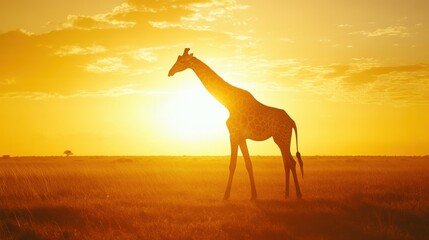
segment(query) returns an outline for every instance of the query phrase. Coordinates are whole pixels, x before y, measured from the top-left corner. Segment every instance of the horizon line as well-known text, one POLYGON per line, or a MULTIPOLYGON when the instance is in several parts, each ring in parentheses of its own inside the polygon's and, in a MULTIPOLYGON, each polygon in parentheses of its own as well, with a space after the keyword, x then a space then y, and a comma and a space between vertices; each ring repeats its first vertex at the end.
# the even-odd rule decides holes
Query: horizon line
MULTIPOLYGON (((79 155, 65 156, 64 154, 58 155, 9 155, 5 154, 0 156, 0 158, 13 158, 36 157, 62 157, 66 158, 81 157, 231 157, 228 155, 79 155)), ((307 157, 429 157, 429 154, 419 155, 369 155, 371 154, 365 155, 360 154, 352 155, 354 154, 346 155, 348 154, 336 155, 326 155, 315 154, 311 155, 301 155, 307 157)), ((254 155, 251 157, 283 157, 280 155, 254 155)), ((242 157, 240 154, 238 157, 242 157)))

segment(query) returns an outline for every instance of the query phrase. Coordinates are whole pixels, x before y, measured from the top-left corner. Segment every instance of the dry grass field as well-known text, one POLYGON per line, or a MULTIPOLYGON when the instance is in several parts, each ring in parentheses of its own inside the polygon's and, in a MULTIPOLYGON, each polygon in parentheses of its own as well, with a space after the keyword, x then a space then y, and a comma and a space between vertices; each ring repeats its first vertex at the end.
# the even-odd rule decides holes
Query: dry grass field
POLYGON ((252 157, 259 200, 250 202, 250 187, 243 160, 239 159, 230 201, 222 201, 228 173, 229 157, 13 157, 0 160, 0 239, 206 239, 426 239, 429 235, 429 157, 304 157, 305 175, 300 181, 303 193, 303 201, 296 200, 294 188, 291 186, 291 198, 284 200, 284 173, 280 157, 262 157, 252 157))

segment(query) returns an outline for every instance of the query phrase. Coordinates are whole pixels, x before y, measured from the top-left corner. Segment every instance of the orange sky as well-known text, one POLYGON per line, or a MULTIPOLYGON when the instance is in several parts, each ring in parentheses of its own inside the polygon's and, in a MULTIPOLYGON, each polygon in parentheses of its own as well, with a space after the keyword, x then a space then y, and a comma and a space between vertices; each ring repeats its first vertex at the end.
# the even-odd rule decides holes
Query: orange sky
MULTIPOLYGON (((422 155, 429 154, 429 53, 429 14, 429 2, 416 0, 406 1, 393 0, 375 1, 280 1, 188 0, 166 1, 129 0, 65 1, 44 0, 38 1, 19 0, 0 2, 0 155, 58 155, 68 148, 78 155, 229 155, 228 133, 225 124, 229 113, 209 95, 191 70, 178 73, 172 78, 167 77, 168 71, 185 47, 190 47, 194 55, 206 63, 228 82, 248 90, 259 100, 265 104, 285 109, 297 123, 299 131, 300 150, 303 155, 422 155)), ((252 155, 280 155, 279 151, 272 140, 248 143, 252 155)))

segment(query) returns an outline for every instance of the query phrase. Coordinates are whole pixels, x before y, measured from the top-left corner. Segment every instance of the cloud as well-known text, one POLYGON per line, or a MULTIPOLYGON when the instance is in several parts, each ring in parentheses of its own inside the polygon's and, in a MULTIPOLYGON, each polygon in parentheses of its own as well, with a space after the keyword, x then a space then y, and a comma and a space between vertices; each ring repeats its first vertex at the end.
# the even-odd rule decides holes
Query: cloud
POLYGON ((398 74, 405 73, 410 74, 414 72, 418 72, 428 70, 428 66, 424 64, 416 64, 412 65, 391 66, 387 67, 374 67, 361 71, 352 73, 343 79, 344 82, 350 84, 359 84, 371 82, 376 81, 378 76, 389 74, 398 74))
POLYGON ((244 10, 248 8, 248 5, 240 4, 233 0, 212 0, 210 1, 175 1, 169 6, 163 5, 161 9, 176 8, 188 10, 190 14, 182 15, 178 21, 151 21, 150 24, 154 27, 163 29, 166 28, 175 28, 177 27, 185 29, 190 29, 200 31, 223 31, 215 27, 231 20, 235 11, 240 10, 244 10))
POLYGON ((88 46, 84 47, 76 45, 71 45, 63 46, 53 54, 60 56, 80 55, 87 55, 101 53, 105 52, 108 50, 106 48, 100 45, 93 44, 93 45, 88 46))
POLYGON ((6 78, 2 80, 0 80, 0 85, 6 86, 11 85, 17 84, 16 83, 16 79, 14 78, 6 78))
POLYGON ((124 14, 135 11, 139 10, 138 9, 137 7, 130 4, 126 2, 118 6, 117 6, 112 10, 111 15, 124 14))
POLYGON ((353 59, 347 64, 321 65, 308 64, 309 60, 303 59, 267 59, 262 56, 253 58, 240 58, 223 60, 223 72, 239 72, 230 79, 246 79, 245 83, 239 82, 233 84, 255 92, 260 91, 266 92, 275 91, 286 92, 310 93, 323 96, 327 101, 358 104, 369 104, 397 106, 404 106, 424 104, 429 104, 429 66, 425 64, 415 64, 392 66, 382 66, 378 60, 370 58, 359 58, 353 59), (246 69, 249 71, 243 76, 239 75, 246 69), (228 65, 235 66, 229 69, 228 65))
POLYGON ((138 89, 137 86, 133 85, 125 85, 123 86, 115 87, 110 89, 106 89, 94 91, 78 91, 75 93, 68 96, 66 97, 118 97, 128 95, 157 95, 172 94, 171 92, 162 90, 146 90, 138 89))
POLYGON ((69 15, 67 18, 67 22, 63 24, 63 28, 72 28, 86 30, 97 29, 120 28, 128 28, 132 27, 137 23, 133 22, 121 21, 116 20, 112 20, 108 14, 100 14, 95 16, 87 16, 69 15))
POLYGON ((181 7, 192 4, 201 3, 207 2, 207 0, 170 0, 158 1, 138 0, 127 0, 127 4, 137 7, 142 7, 146 10, 151 9, 155 11, 159 10, 160 9, 162 10, 168 8, 176 8, 181 7))
POLYGON ((290 39, 292 38, 282 37, 284 38, 280 38, 279 40, 284 43, 294 43, 294 40, 290 39))
POLYGON ((189 24, 177 23, 173 23, 165 21, 149 21, 149 23, 152 27, 161 29, 172 28, 180 28, 188 30, 203 31, 211 31, 212 29, 210 26, 206 25, 197 25, 189 24))
POLYGON ((333 78, 341 76, 344 76, 351 67, 347 65, 333 65, 332 68, 333 71, 328 73, 323 76, 326 78, 333 78))
POLYGON ((122 85, 124 86, 113 87, 115 88, 97 90, 91 91, 85 90, 81 90, 68 94, 63 94, 55 92, 45 92, 31 91, 11 92, 3 94, 0 94, 0 99, 21 99, 38 100, 63 99, 77 98, 98 97, 118 97, 130 95, 155 95, 174 94, 170 91, 158 90, 143 90, 134 85, 122 85))
POLYGON ((22 92, 7 92, 9 93, 0 94, 0 99, 22 99, 41 100, 47 100, 49 99, 61 97, 62 96, 58 93, 39 92, 31 91, 26 91, 22 92))
POLYGON ((191 15, 182 17, 181 19, 183 24, 189 26, 187 27, 203 26, 208 23, 212 23, 217 21, 224 22, 228 22, 232 18, 235 11, 240 10, 245 10, 250 6, 238 3, 234 0, 213 0, 204 2, 194 3, 188 5, 185 7, 193 12, 191 15))
POLYGON ((107 57, 109 58, 98 59, 96 62, 89 64, 85 67, 86 71, 90 72, 99 73, 108 73, 115 72, 121 70, 127 69, 129 67, 125 65, 124 66, 122 59, 123 58, 115 57, 107 57))
POLYGON ((231 33, 231 37, 236 40, 241 41, 248 41, 253 38, 251 36, 238 34, 231 33))
POLYGON ((196 3, 189 4, 186 8, 191 10, 195 13, 188 17, 184 18, 184 20, 193 21, 197 21, 202 20, 210 22, 214 21, 220 18, 232 18, 232 12, 236 10, 244 10, 249 8, 249 5, 240 4, 233 0, 213 0, 211 1, 196 3))
POLYGON ((187 0, 183 1, 129 1, 113 9, 109 12, 97 14, 92 16, 70 15, 61 28, 44 33, 32 34, 22 30, 18 30, 0 34, 0 94, 22 94, 29 97, 33 91, 36 98, 50 98, 45 96, 63 95, 78 91, 94 91, 101 88, 113 88, 121 84, 145 83, 148 88, 155 86, 150 80, 165 75, 165 63, 171 60, 171 51, 175 50, 174 56, 187 47, 203 49, 210 45, 210 51, 227 52, 238 51, 237 49, 251 48, 255 41, 250 41, 252 34, 246 26, 242 25, 239 32, 234 30, 234 10, 246 9, 235 1, 187 0), (217 21, 207 21, 202 18, 194 18, 199 10, 203 15, 207 13, 217 21), (219 25, 230 26, 227 30, 219 27, 219 25))
POLYGON ((338 24, 337 27, 340 28, 349 28, 353 26, 350 24, 338 24))
POLYGON ((397 25, 395 26, 391 26, 384 28, 379 28, 373 31, 363 31, 365 30, 354 32, 349 33, 351 34, 362 35, 367 37, 371 37, 390 36, 395 36, 404 37, 409 36, 409 34, 408 30, 405 26, 397 25))
POLYGON ((123 53, 131 56, 135 59, 137 60, 141 60, 149 62, 154 62, 158 60, 158 58, 154 55, 153 50, 155 48, 142 48, 131 51, 123 53))
POLYGON ((71 15, 67 15, 67 21, 61 25, 65 28, 68 28, 86 30, 98 29, 121 28, 129 28, 135 26, 136 22, 132 21, 127 21, 116 18, 117 16, 121 16, 126 15, 129 13, 137 11, 137 8, 127 3, 122 3, 122 4, 114 8, 110 12, 101 14, 97 14, 93 16, 71 15))
POLYGON ((31 32, 24 29, 19 28, 17 31, 25 35, 30 36, 34 35, 35 34, 31 32))
MULTIPOLYGON (((335 102, 345 102, 359 104, 383 104, 399 106, 405 106, 419 104, 429 104, 429 66, 425 64, 418 64, 391 66, 381 66, 372 59, 356 59, 354 63, 343 65, 321 66, 316 68, 311 76, 300 84, 301 89, 325 96, 335 102)), ((315 68, 310 65, 305 68, 315 68)))

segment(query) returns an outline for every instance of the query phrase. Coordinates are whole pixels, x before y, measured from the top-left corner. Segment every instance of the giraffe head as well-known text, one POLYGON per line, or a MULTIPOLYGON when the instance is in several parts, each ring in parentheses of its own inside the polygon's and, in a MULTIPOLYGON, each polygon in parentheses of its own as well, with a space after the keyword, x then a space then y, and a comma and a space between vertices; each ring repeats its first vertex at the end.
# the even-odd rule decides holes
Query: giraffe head
POLYGON ((190 64, 190 61, 193 57, 193 53, 189 54, 188 53, 190 49, 191 48, 185 48, 182 56, 179 55, 175 64, 173 65, 168 74, 169 77, 174 75, 176 73, 184 70, 190 67, 189 62, 190 64))

